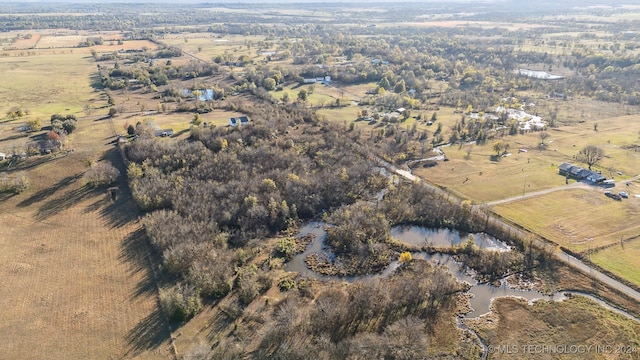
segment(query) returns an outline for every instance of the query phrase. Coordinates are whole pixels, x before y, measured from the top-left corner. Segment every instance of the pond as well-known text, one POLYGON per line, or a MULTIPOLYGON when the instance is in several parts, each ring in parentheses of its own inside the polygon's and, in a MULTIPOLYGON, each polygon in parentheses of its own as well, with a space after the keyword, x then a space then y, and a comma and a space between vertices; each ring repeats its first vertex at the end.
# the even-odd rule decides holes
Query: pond
MULTIPOLYGON (((215 91, 212 89, 199 89, 201 90, 196 90, 200 92, 200 97, 199 95, 198 100, 203 101, 210 101, 214 100, 215 96, 215 91)), ((181 93, 184 96, 190 97, 193 96, 193 91, 188 89, 182 89, 181 93)))
MULTIPOLYGON (((326 234, 325 227, 328 224, 318 221, 307 223, 301 227, 298 232, 297 237, 305 236, 310 234, 314 237, 311 242, 303 252, 294 256, 285 266, 285 270, 299 273, 304 275, 318 278, 329 279, 336 278, 351 281, 356 280, 363 277, 344 277, 322 275, 311 270, 307 267, 305 260, 308 256, 315 253, 319 254, 322 258, 334 259, 335 256, 329 247, 325 244, 326 234)), ((459 244, 468 240, 470 234, 450 229, 434 229, 417 226, 396 226, 391 229, 392 236, 400 241, 411 245, 420 246, 426 245, 443 246, 450 246, 459 244)), ((488 235, 481 233, 472 234, 477 246, 483 249, 502 251, 510 251, 509 246, 502 242, 488 235)), ((398 264, 391 263, 389 267, 377 276, 384 276, 393 272, 398 264)), ((427 256, 433 256, 425 253, 416 253, 416 257, 427 256)))
POLYGON ((510 249, 508 245, 484 233, 477 233, 471 234, 449 229, 435 229, 418 226, 397 226, 392 228, 391 235, 395 238, 410 245, 419 246, 454 246, 463 244, 469 240, 469 236, 472 235, 476 245, 482 249, 501 251, 509 251, 510 249))
POLYGON ((413 258, 423 259, 428 260, 436 266, 443 266, 447 267, 450 273, 459 281, 468 282, 471 286, 468 292, 474 296, 470 300, 472 310, 464 316, 467 317, 476 317, 488 313, 490 310, 491 303, 494 298, 511 296, 524 298, 530 301, 539 299, 560 301, 567 297, 562 293, 557 293, 552 296, 546 295, 534 290, 520 290, 511 288, 506 285, 506 281, 502 281, 501 286, 495 286, 491 284, 484 283, 480 284, 474 277, 472 273, 464 269, 462 264, 454 260, 451 255, 438 253, 434 254, 421 253, 413 254, 413 258))
MULTIPOLYGON (((468 292, 473 295, 470 301, 472 310, 464 316, 470 318, 489 313, 492 299, 510 296, 523 298, 531 301, 540 300, 561 301, 567 298, 567 295, 578 295, 586 297, 613 311, 617 312, 633 319, 638 320, 630 314, 609 305, 605 302, 590 295, 576 292, 558 292, 552 295, 546 295, 534 290, 519 290, 508 287, 504 279, 499 286, 484 283, 480 284, 474 277, 473 273, 464 268, 460 262, 455 261, 451 255, 439 253, 431 254, 424 252, 411 253, 414 259, 423 259, 429 261, 436 266, 445 266, 458 281, 464 281, 471 285, 468 292)), ((380 273, 371 275, 344 277, 323 275, 310 270, 305 263, 305 259, 309 254, 317 253, 330 259, 335 257, 330 248, 325 245, 326 233, 325 229, 326 223, 320 221, 307 223, 299 229, 298 237, 310 234, 313 235, 313 239, 304 252, 296 255, 285 266, 286 271, 297 272, 302 275, 325 280, 341 280, 352 282, 377 277, 388 277, 401 265, 398 261, 393 261, 380 273)), ((392 236, 409 244, 418 245, 431 244, 441 246, 454 245, 468 240, 468 234, 448 229, 432 229, 416 226, 398 226, 392 228, 392 236)), ((510 251, 510 247, 502 242, 485 234, 473 234, 476 245, 484 249, 489 249, 497 251, 510 251)))
POLYGON ((297 237, 308 235, 312 235, 313 237, 312 241, 302 253, 296 255, 286 264, 285 269, 286 271, 297 272, 303 275, 319 278, 329 279, 333 277, 323 275, 310 270, 307 266, 305 262, 306 257, 314 253, 324 254, 325 253, 331 253, 330 249, 327 248, 324 243, 326 236, 326 231, 324 230, 325 222, 310 222, 301 227, 298 232, 297 237))

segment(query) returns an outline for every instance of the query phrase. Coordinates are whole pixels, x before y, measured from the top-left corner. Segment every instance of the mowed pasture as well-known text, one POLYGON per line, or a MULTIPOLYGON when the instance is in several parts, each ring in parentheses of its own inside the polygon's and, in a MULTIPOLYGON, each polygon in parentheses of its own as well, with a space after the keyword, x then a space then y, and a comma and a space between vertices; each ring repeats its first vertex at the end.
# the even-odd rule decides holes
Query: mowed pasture
MULTIPOLYGON (((336 121, 344 123, 349 123, 356 120, 358 117, 358 112, 361 111, 359 107, 355 106, 345 106, 347 107, 323 108, 317 110, 317 114, 326 119, 330 121, 336 121)), ((366 127, 366 123, 361 122, 357 122, 356 129, 362 128, 363 132, 366 127)))
POLYGON ((54 113, 77 114, 81 113, 85 105, 96 107, 101 105, 102 100, 99 92, 91 87, 92 76, 95 75, 95 64, 86 54, 65 52, 67 53, 50 54, 21 57, 10 57, 0 58, 0 73, 7 75, 0 85, 0 96, 3 100, 0 104, 0 117, 4 117, 10 109, 16 107, 25 109, 30 111, 30 115, 21 120, 26 121, 30 119, 39 117, 46 121, 54 113))
POLYGON ((444 162, 438 162, 436 167, 424 168, 418 164, 413 170, 414 174, 446 188, 460 196, 478 204, 522 195, 527 193, 561 186, 565 186, 565 178, 557 174, 557 167, 552 164, 559 164, 561 159, 551 160, 538 158, 539 153, 535 151, 524 153, 519 152, 517 145, 523 145, 514 142, 511 146, 513 155, 495 160, 495 153, 489 144, 479 146, 471 144, 461 147, 457 146, 443 147, 441 149, 450 161, 444 162))
POLYGON ((29 49, 34 48, 41 38, 41 34, 34 34, 29 38, 21 38, 16 40, 10 47, 10 48, 19 49, 29 49))
POLYGON ((640 287, 640 237, 635 239, 615 244, 608 248, 596 252, 589 257, 592 262, 610 271, 616 275, 628 280, 640 287))
POLYGON ((62 36, 50 35, 45 35, 41 37, 39 42, 37 43, 37 47, 45 49, 48 48, 70 48, 77 47, 81 43, 87 40, 88 36, 79 34, 75 34, 73 35, 66 35, 62 36))
POLYGON ((301 90, 303 90, 307 93, 306 102, 309 105, 315 107, 322 107, 334 105, 336 100, 340 98, 340 92, 333 88, 320 84, 308 84, 302 85, 295 83, 284 87, 280 90, 275 90, 270 93, 275 99, 283 99, 287 95, 290 102, 299 100, 298 96, 301 90))
POLYGON ((38 169, 46 174, 33 174, 32 181, 53 181, 44 188, 17 197, 1 204, 0 223, 5 230, 0 235, 0 274, 4 280, 0 286, 2 293, 2 309, 3 357, 15 359, 80 358, 168 358, 170 354, 169 335, 163 316, 158 310, 155 291, 145 253, 144 238, 139 236, 139 225, 124 218, 130 205, 124 201, 112 204, 104 191, 92 192, 83 187, 76 164, 83 162, 71 156, 38 169))
POLYGON ((221 37, 211 33, 190 33, 188 34, 172 34, 164 36, 160 41, 168 45, 177 47, 197 57, 209 62, 217 55, 222 55, 226 53, 233 56, 235 60, 244 55, 248 56, 255 61, 265 56, 259 56, 259 52, 263 50, 270 50, 270 48, 261 49, 257 44, 265 40, 265 36, 250 36, 232 35, 221 37))
POLYGON ((108 45, 112 42, 122 39, 122 34, 117 32, 109 31, 99 32, 60 30, 62 31, 48 31, 36 33, 40 37, 36 47, 37 49, 58 48, 75 48, 80 44, 87 41, 90 38, 102 38, 106 45, 108 45))
MULTIPOLYGON (((125 134, 129 125, 136 126, 137 122, 150 126, 155 129, 173 129, 175 134, 188 133, 191 127, 194 117, 194 113, 182 112, 161 113, 155 112, 141 113, 122 114, 118 115, 112 119, 114 125, 117 133, 125 134)), ((222 109, 216 109, 210 112, 200 115, 201 122, 206 123, 211 126, 229 126, 229 118, 238 117, 246 115, 238 112, 227 111, 222 109)))
POLYGON ((146 40, 128 40, 123 42, 119 45, 117 41, 106 41, 101 45, 95 45, 89 48, 90 50, 94 50, 99 53, 110 53, 115 51, 124 50, 141 50, 145 48, 150 50, 154 50, 158 48, 158 45, 150 41, 146 40))
POLYGON ((114 202, 104 189, 93 190, 86 187, 84 176, 91 162, 103 160, 114 163, 125 173, 119 155, 111 143, 114 139, 109 121, 97 113, 87 118, 82 111, 83 105, 107 103, 89 85, 96 65, 82 54, 64 54, 0 59, 0 71, 13 75, 1 85, 2 97, 8 101, 1 105, 4 112, 13 106, 24 107, 32 112, 23 119, 9 122, 0 135, 2 150, 10 143, 15 135, 14 125, 37 116, 43 118, 43 125, 48 125, 48 118, 52 113, 77 114, 79 127, 69 138, 69 147, 75 148, 74 152, 52 156, 36 156, 11 167, 10 175, 25 174, 32 186, 20 195, 0 194, 0 224, 4 229, 0 235, 0 275, 4 280, 0 286, 2 308, 0 330, 4 334, 1 357, 10 359, 87 358, 97 359, 120 358, 159 359, 172 357, 169 329, 165 318, 158 306, 156 283, 145 237, 138 220, 139 214, 129 194, 123 176, 118 185, 119 196, 114 202))
POLYGON ((522 200, 494 206, 494 211, 506 218, 558 244, 577 252, 582 252, 595 249, 612 244, 619 243, 621 239, 627 239, 637 236, 640 230, 640 223, 634 221, 640 213, 640 200, 636 198, 625 199, 618 201, 609 198, 597 189, 590 189, 572 188, 522 200))
POLYGON ((547 130, 548 137, 544 141, 546 146, 544 150, 537 148, 541 140, 537 131, 521 135, 507 136, 500 139, 509 144, 510 156, 496 158, 492 139, 483 145, 468 145, 444 147, 443 150, 450 161, 429 169, 417 168, 415 173, 439 185, 444 186, 465 197, 477 202, 488 202, 512 197, 523 193, 557 187, 565 185, 565 177, 558 175, 557 166, 563 162, 569 162, 586 168, 587 165, 578 161, 574 158, 584 146, 593 145, 601 147, 605 152, 605 156, 594 169, 602 171, 604 176, 620 181, 624 181, 638 174, 637 165, 640 160, 640 152, 635 151, 630 147, 640 144, 640 123, 634 121, 635 116, 630 115, 611 118, 605 118, 599 121, 598 132, 594 130, 592 123, 580 123, 547 130), (521 148, 528 152, 520 152, 521 148))

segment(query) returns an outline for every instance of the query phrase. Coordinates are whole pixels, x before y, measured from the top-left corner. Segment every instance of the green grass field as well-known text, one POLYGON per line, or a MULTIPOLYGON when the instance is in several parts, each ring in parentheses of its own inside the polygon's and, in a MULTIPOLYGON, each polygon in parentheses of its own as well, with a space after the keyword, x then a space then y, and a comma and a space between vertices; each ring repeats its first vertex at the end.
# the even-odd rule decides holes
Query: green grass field
MULTIPOLYGON (((330 121, 346 122, 348 123, 354 121, 358 116, 358 112, 361 110, 356 106, 345 106, 347 107, 333 108, 326 108, 317 110, 318 115, 325 118, 330 121)), ((356 126, 358 128, 367 128, 366 123, 358 122, 356 126)))
POLYGON ((488 202, 521 195, 527 193, 565 185, 565 178, 557 174, 557 167, 552 165, 548 160, 540 157, 537 151, 525 153, 519 153, 517 147, 518 143, 513 142, 511 148, 516 147, 512 155, 496 161, 491 160, 495 154, 490 145, 470 145, 472 151, 466 159, 469 145, 460 148, 457 146, 441 148, 450 161, 446 162, 439 162, 437 166, 432 168, 417 168, 413 170, 415 174, 447 188, 466 198, 478 203, 488 202))
MULTIPOLYGON (((598 125, 598 131, 594 131, 592 123, 579 123, 548 130, 549 137, 545 140, 546 150, 537 150, 540 139, 537 132, 513 136, 507 136, 501 139, 509 144, 512 155, 496 161, 491 159, 495 154, 492 147, 494 141, 490 140, 484 145, 472 145, 471 152, 467 158, 467 146, 460 147, 456 146, 442 148, 451 161, 429 169, 415 169, 417 174, 437 184, 447 187, 469 199, 479 202, 487 202, 515 196, 521 193, 557 187, 565 185, 565 179, 557 174, 557 166, 563 162, 571 162, 586 168, 586 164, 577 161, 573 158, 585 145, 597 145, 605 151, 605 156, 594 169, 601 170, 606 177, 620 181, 624 181, 637 174, 637 165, 640 160, 640 153, 634 151, 628 147, 640 143, 638 136, 640 124, 634 120, 635 116, 624 116, 602 119, 598 125), (526 148, 528 152, 518 152, 526 148)), ((447 128, 452 121, 455 123, 456 119, 446 118, 439 113, 439 119, 444 123, 443 129, 447 128)))
POLYGON ((633 198, 617 201, 608 198, 598 189, 568 189, 518 201, 494 206, 497 213, 548 239, 577 252, 581 252, 619 242, 621 238, 627 239, 636 236, 640 230, 640 223, 634 222, 640 212, 640 203, 637 198, 633 198))
POLYGON ((175 46, 204 60, 211 61, 215 56, 227 53, 231 55, 236 59, 244 55, 248 55, 252 60, 256 61, 266 58, 258 54, 260 49, 257 44, 265 40, 265 36, 251 36, 231 35, 218 38, 215 34, 207 33, 190 33, 186 34, 169 35, 160 40, 170 46, 175 46), (252 43, 251 47, 247 46, 252 43))
POLYGON ((613 246, 595 253, 590 256, 591 261, 619 276, 626 279, 639 286, 640 286, 640 239, 635 239, 622 244, 617 244, 613 246))
POLYGON ((293 83, 282 88, 282 90, 274 90, 269 93, 276 99, 282 99, 287 94, 290 102, 298 101, 298 95, 303 89, 308 93, 306 103, 311 106, 316 107, 323 107, 335 104, 336 100, 342 98, 342 94, 340 90, 333 87, 320 84, 311 84, 301 85, 297 83, 293 83))
MULTIPOLYGON (((0 151, 9 152, 14 146, 23 147, 31 135, 17 130, 29 120, 40 119, 42 127, 48 125, 51 114, 72 114, 79 118, 86 116, 84 110, 85 106, 96 108, 106 105, 106 100, 101 96, 100 92, 91 87, 92 76, 95 72, 95 65, 92 59, 85 54, 79 53, 61 53, 55 54, 50 54, 21 57, 0 58, 0 73, 5 73, 11 75, 0 84, 0 98, 5 99, 0 104, 0 151), (13 108, 21 108, 27 111, 27 115, 13 120, 5 116, 13 108)), ((86 127, 80 126, 76 134, 72 134, 70 138, 72 142, 82 131, 87 131, 86 127)))
MULTIPOLYGON (((165 129, 169 128, 173 129, 176 134, 187 130, 191 128, 191 123, 194 117, 193 113, 160 113, 154 112, 149 114, 141 113, 127 113, 116 116, 113 120, 116 131, 124 134, 128 125, 135 125, 139 122, 143 123, 149 123, 154 127, 160 129, 165 129)), ((231 112, 220 109, 216 109, 212 112, 200 115, 201 120, 213 126, 228 126, 230 117, 238 117, 246 114, 235 112, 231 112)))
POLYGON ((21 107, 30 111, 30 115, 23 120, 38 117, 46 119, 52 114, 59 113, 67 113, 76 114, 81 113, 85 105, 100 102, 100 94, 91 87, 91 75, 95 73, 95 62, 85 54, 80 52, 72 53, 68 52, 63 54, 0 58, 0 73, 7 74, 7 76, 0 85, 0 97, 4 100, 0 105, 0 116, 4 116, 12 107, 21 107))

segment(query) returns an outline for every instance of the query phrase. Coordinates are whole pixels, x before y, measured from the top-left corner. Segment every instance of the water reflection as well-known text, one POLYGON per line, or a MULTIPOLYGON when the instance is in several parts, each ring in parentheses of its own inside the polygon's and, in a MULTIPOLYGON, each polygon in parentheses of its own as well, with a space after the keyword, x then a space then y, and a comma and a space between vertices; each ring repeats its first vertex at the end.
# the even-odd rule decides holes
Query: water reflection
POLYGON ((482 249, 502 251, 509 251, 510 249, 508 245, 484 233, 475 233, 471 234, 449 229, 439 229, 427 228, 419 226, 398 226, 393 228, 391 232, 392 236, 407 244, 417 246, 454 246, 462 244, 469 240, 469 235, 472 235, 475 244, 482 249))
MULTIPOLYGON (((510 296, 524 298, 531 302, 539 299, 546 300, 560 301, 566 299, 568 295, 577 295, 586 297, 598 303, 606 308, 636 320, 638 319, 626 312, 611 306, 601 300, 590 295, 576 292, 558 292, 552 295, 546 295, 534 290, 519 290, 508 287, 504 279, 499 286, 484 283, 479 284, 471 272, 466 269, 449 254, 418 252, 412 254, 413 259, 423 259, 429 261, 435 266, 445 266, 458 281, 467 282, 470 286, 469 293, 473 295, 471 302, 472 311, 466 314, 466 317, 476 317, 489 312, 492 300, 496 298, 510 296)), ((350 282, 376 277, 386 277, 391 275, 400 265, 398 261, 394 261, 380 273, 373 275, 342 277, 323 275, 310 270, 305 263, 305 259, 309 254, 318 253, 322 257, 335 258, 330 248, 325 245, 326 234, 324 222, 310 222, 300 228, 297 236, 300 237, 311 234, 313 239, 304 252, 296 255, 291 261, 286 264, 285 270, 298 273, 302 275, 327 280, 342 280, 350 282)), ((428 245, 441 246, 456 245, 468 240, 468 234, 448 229, 432 229, 416 226, 401 226, 392 228, 392 236, 408 244, 419 246, 428 245)), ((499 251, 510 251, 509 247, 502 242, 485 234, 473 234, 475 243, 481 248, 499 251)))

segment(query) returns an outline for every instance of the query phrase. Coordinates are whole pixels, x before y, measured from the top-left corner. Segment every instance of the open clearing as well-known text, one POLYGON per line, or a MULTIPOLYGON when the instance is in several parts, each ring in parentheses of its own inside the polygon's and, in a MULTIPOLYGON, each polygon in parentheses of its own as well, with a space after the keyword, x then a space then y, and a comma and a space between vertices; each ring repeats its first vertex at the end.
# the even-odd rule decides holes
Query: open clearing
POLYGON ((442 186, 446 186, 453 191, 475 201, 486 202, 512 197, 522 193, 557 187, 565 185, 565 178, 557 174, 557 166, 563 162, 570 162, 580 166, 587 167, 584 163, 577 162, 573 157, 586 145, 595 145, 601 147, 606 155, 595 169, 601 170, 604 176, 620 181, 624 181, 637 174, 637 164, 640 159, 640 153, 632 150, 632 146, 639 143, 638 132, 640 128, 633 115, 602 119, 598 125, 598 131, 593 131, 593 123, 580 123, 547 130, 549 137, 545 140, 546 150, 537 150, 540 139, 537 132, 503 138, 510 146, 509 151, 512 155, 502 158, 498 162, 491 158, 496 155, 492 147, 493 141, 489 140, 486 145, 471 145, 471 152, 467 158, 467 145, 442 148, 450 161, 429 169, 415 169, 416 174, 442 186), (523 148, 528 152, 518 152, 523 148))
MULTIPOLYGON (((169 113, 169 114, 153 112, 137 112, 133 113, 127 113, 121 114, 112 119, 117 133, 126 133, 128 125, 135 125, 139 122, 143 124, 149 124, 153 128, 158 130, 163 129, 173 129, 176 134, 190 130, 192 121, 194 117, 194 113, 169 113)), ((245 114, 237 112, 232 112, 220 109, 216 109, 210 112, 200 115, 201 121, 212 126, 229 126, 229 118, 244 116, 245 114)))
MULTIPOLYGON (((464 320, 465 324, 476 330, 491 348, 508 347, 510 352, 495 351, 489 355, 491 359, 511 359, 515 358, 542 359, 557 358, 557 354, 545 352, 524 353, 523 345, 567 346, 575 345, 612 346, 629 346, 630 353, 614 353, 615 348, 609 353, 593 351, 580 356, 594 358, 637 359, 640 334, 640 325, 636 322, 616 313, 603 308, 588 299, 579 296, 560 302, 537 302, 533 305, 528 305, 526 301, 510 298, 500 298, 493 302, 493 313, 477 319, 464 320)), ((574 355, 566 358, 575 358, 574 355)))
POLYGON ((570 189, 552 193, 515 202, 498 205, 494 208, 496 212, 504 217, 520 224, 526 228, 576 252, 581 252, 619 242, 621 238, 627 239, 636 236, 640 229, 640 224, 629 222, 630 218, 635 220, 640 212, 640 202, 636 199, 625 199, 621 201, 615 201, 604 196, 602 192, 580 189, 570 189))
POLYGON ((321 84, 318 83, 301 85, 297 83, 293 83, 288 85, 277 91, 271 91, 270 94, 277 99, 282 99, 286 93, 290 101, 298 101, 298 95, 302 89, 307 92, 307 104, 321 107, 334 105, 336 100, 342 98, 342 93, 339 89, 321 84))
POLYGON ((615 244, 610 247, 595 253, 590 256, 590 260, 596 264, 608 270, 617 275, 630 281, 640 287, 640 239, 637 238, 622 244, 615 244))
MULTIPOLYGON (((3 112, 15 105, 27 108, 32 112, 26 118, 41 116, 45 126, 51 113, 76 113, 79 118, 78 129, 69 138, 76 151, 66 155, 34 157, 12 168, 12 172, 24 172, 32 185, 26 192, 15 196, 3 195, 0 199, 0 224, 4 229, 0 236, 0 275, 4 280, 0 286, 2 310, 3 358, 15 359, 80 358, 94 359, 121 358, 157 359, 171 358, 170 334, 165 318, 158 308, 156 287, 144 236, 137 218, 137 209, 130 198, 125 182, 119 182, 120 195, 114 203, 104 190, 91 190, 85 186, 83 176, 89 162, 104 159, 118 165, 119 155, 110 143, 113 139, 108 120, 99 120, 100 116, 84 117, 78 113, 85 104, 101 100, 88 84, 95 65, 77 53, 52 55, 0 59, 1 71, 12 74, 11 82, 4 82, 0 90, 7 103, 3 103, 3 112), (48 81, 42 82, 45 73, 48 81)), ((23 119, 8 124, 0 134, 2 151, 16 134, 12 128, 23 119)))
MULTIPOLYGON (((125 357, 160 358, 169 356, 168 331, 162 315, 158 310, 153 277, 150 273, 145 240, 135 219, 135 205, 124 196, 112 203, 104 190, 91 191, 83 185, 82 175, 86 168, 86 153, 78 152, 39 166, 28 173, 34 186, 26 193, 4 200, 0 205, 0 223, 5 230, 0 236, 0 275, 5 279, 0 286, 2 309, 3 356, 10 358, 48 358, 53 354, 59 358, 121 358, 125 357)), ((81 122, 79 126, 87 126, 87 122, 81 122)))
POLYGON ((264 42, 265 36, 252 36, 248 37, 237 35, 231 35, 222 37, 218 37, 214 34, 210 33, 191 33, 189 34, 172 34, 164 36, 160 41, 170 46, 174 46, 209 62, 217 55, 229 54, 235 60, 244 55, 248 56, 255 61, 258 56, 257 53, 261 49, 256 44, 264 42))
POLYGON ((30 115, 24 117, 24 121, 39 117, 46 121, 52 114, 59 113, 76 114, 80 113, 85 105, 92 104, 100 99, 99 93, 90 87, 91 77, 95 72, 95 65, 92 60, 85 55, 77 52, 63 54, 0 58, 0 73, 9 75, 0 85, 0 97, 4 100, 0 105, 0 116, 4 116, 12 107, 19 107, 30 111, 30 115), (46 82, 42 81, 46 76, 46 82))
POLYGON ((112 52, 122 50, 137 50, 147 48, 145 49, 154 50, 158 48, 157 44, 147 40, 129 40, 121 42, 123 43, 118 45, 117 41, 107 41, 102 45, 96 45, 89 48, 98 52, 98 53, 107 52, 112 52))

